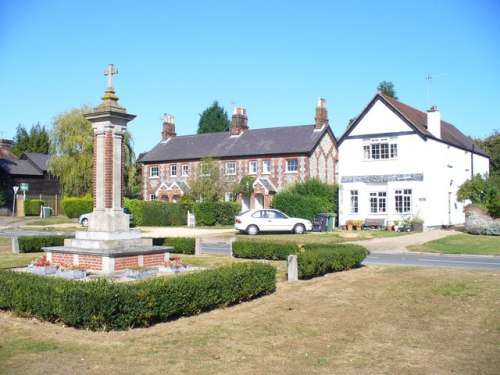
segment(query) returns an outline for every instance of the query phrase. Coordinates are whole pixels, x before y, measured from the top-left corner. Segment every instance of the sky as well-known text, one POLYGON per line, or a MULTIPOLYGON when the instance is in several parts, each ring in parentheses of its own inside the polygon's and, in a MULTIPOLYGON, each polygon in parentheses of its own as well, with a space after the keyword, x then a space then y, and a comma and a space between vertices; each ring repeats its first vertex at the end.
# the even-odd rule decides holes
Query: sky
POLYGON ((200 114, 216 100, 231 117, 234 107, 246 107, 250 128, 259 128, 313 124, 317 99, 326 98, 331 127, 337 139, 343 134, 350 119, 358 115, 373 97, 380 82, 393 82, 399 100, 422 111, 438 105, 442 119, 452 123, 465 134, 477 138, 484 138, 500 127, 500 0, 340 1, 249 0, 245 1, 116 0, 0 0, 0 138, 13 139, 20 123, 28 130, 38 122, 50 131, 55 116, 82 105, 98 106, 108 84, 103 70, 112 63, 120 71, 112 80, 120 104, 137 117, 127 126, 133 136, 136 155, 151 149, 160 141, 164 112, 175 116, 177 136, 196 134, 200 114))

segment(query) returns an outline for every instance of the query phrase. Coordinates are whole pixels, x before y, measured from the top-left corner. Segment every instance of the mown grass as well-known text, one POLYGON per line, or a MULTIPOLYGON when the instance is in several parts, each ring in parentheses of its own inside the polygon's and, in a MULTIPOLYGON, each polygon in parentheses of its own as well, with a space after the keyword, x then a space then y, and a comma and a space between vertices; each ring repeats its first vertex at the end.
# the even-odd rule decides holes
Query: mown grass
POLYGON ((467 234, 463 233, 428 242, 424 244, 411 246, 407 248, 412 251, 423 252, 449 254, 460 254, 483 255, 491 255, 500 256, 500 236, 488 236, 467 234))
POLYGON ((10 238, 0 238, 0 268, 22 267, 26 266, 35 259, 39 258, 43 254, 39 253, 32 253, 16 254, 12 253, 12 247, 10 238))
POLYGON ((370 266, 295 283, 279 283, 276 293, 242 304, 145 328, 119 332, 90 332, 18 317, 8 312, 0 312, 0 330, 2 338, 0 349, 0 374, 32 374, 63 373, 96 374, 101 373, 122 374, 418 374, 497 374, 500 363, 498 297, 500 293, 500 282, 497 272, 491 271, 411 267, 399 268, 370 266))

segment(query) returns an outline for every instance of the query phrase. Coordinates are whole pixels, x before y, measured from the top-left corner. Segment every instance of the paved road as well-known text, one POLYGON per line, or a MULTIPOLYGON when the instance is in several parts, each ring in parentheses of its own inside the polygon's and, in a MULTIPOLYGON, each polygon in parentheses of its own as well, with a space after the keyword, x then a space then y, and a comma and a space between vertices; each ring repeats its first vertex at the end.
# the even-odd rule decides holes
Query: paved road
POLYGON ((500 270, 500 257, 482 256, 443 255, 419 254, 409 254, 411 253, 401 254, 372 253, 363 262, 364 265, 379 265, 402 266, 416 266, 435 267, 458 268, 468 268, 487 269, 500 270))

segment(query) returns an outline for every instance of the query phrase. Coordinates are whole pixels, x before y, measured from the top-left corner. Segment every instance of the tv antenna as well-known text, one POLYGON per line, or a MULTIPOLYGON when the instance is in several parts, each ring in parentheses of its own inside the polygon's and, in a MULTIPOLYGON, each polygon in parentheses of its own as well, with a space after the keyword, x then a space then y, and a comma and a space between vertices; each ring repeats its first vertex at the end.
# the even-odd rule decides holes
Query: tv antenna
POLYGON ((427 95, 428 109, 432 105, 431 102, 430 85, 432 84, 432 80, 436 78, 447 76, 447 73, 437 74, 438 75, 433 75, 430 73, 429 72, 426 78, 426 87, 427 95))

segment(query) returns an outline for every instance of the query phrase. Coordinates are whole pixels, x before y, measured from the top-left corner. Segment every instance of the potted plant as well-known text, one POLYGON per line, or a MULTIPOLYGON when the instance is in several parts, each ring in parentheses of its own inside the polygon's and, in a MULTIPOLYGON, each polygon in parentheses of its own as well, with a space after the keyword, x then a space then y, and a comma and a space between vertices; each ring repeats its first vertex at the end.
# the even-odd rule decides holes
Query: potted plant
POLYGON ((30 265, 28 267, 28 272, 34 273, 40 275, 48 275, 55 274, 56 272, 57 267, 54 265, 48 260, 47 261, 46 255, 43 255, 42 257, 36 260, 32 261, 30 265))
POLYGON ((154 269, 141 266, 134 266, 127 268, 125 271, 125 276, 129 278, 138 279, 140 279, 155 276, 157 271, 157 270, 154 269))
POLYGON ((356 230, 361 231, 363 226, 363 220, 359 220, 359 219, 357 220, 353 220, 353 224, 356 228, 356 230))
POLYGON ((415 232, 422 232, 423 230, 423 226, 424 220, 421 218, 417 216, 411 219, 411 224, 415 232))
POLYGON ((71 264, 72 263, 68 263, 64 264, 59 264, 56 272, 56 276, 64 278, 73 279, 80 279, 85 278, 87 274, 85 268, 79 265, 71 264))
POLYGON ((397 233, 399 230, 399 221, 400 220, 397 219, 393 220, 394 228, 394 229, 397 233))
POLYGON ((169 260, 165 262, 162 266, 159 267, 159 272, 177 273, 186 271, 188 267, 188 264, 182 261, 181 258, 176 256, 176 257, 169 258, 169 260))
POLYGON ((348 231, 352 231, 353 229, 353 221, 351 220, 347 220, 346 222, 346 226, 348 231))

